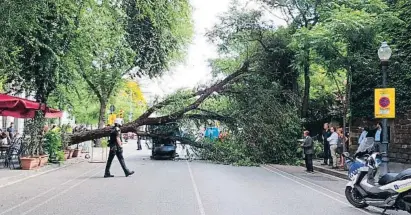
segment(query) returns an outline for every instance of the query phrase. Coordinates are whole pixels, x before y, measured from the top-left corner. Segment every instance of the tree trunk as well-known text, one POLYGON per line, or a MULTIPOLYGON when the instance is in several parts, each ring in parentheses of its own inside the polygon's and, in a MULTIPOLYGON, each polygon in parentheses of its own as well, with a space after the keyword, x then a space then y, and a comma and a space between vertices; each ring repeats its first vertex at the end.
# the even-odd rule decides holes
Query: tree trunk
POLYGON ((100 108, 99 117, 98 128, 100 129, 104 127, 104 121, 105 115, 107 104, 107 102, 102 100, 100 102, 100 108))
POLYGON ((302 104, 301 115, 302 118, 307 118, 308 116, 309 101, 310 89, 310 76, 309 69, 310 71, 310 66, 308 61, 306 61, 304 65, 304 91, 302 104))
MULTIPOLYGON (((345 97, 345 123, 350 125, 349 121, 351 120, 351 116, 350 112, 351 108, 350 109, 351 99, 351 81, 352 83, 351 77, 352 79, 351 75, 353 71, 352 72, 352 67, 349 67, 347 70, 347 79, 345 97)), ((349 147, 350 141, 351 138, 349 138, 347 149, 347 151, 349 151, 349 147)), ((346 132, 345 130, 345 126, 344 128, 344 132, 346 132)))
MULTIPOLYGON (((104 128, 104 123, 105 125, 104 121, 105 115, 107 104, 107 102, 102 99, 100 101, 100 110, 99 114, 98 129, 100 129, 104 128)), ((101 145, 101 140, 99 137, 96 141, 96 147, 100 147, 101 145)))

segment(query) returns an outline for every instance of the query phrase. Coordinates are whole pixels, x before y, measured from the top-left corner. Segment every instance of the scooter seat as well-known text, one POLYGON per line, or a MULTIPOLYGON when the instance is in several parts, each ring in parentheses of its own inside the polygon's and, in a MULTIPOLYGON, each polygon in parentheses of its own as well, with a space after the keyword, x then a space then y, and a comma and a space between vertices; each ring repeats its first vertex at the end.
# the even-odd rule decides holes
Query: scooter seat
POLYGON ((380 185, 384 185, 388 184, 397 180, 397 176, 400 174, 397 173, 388 173, 384 175, 379 179, 378 184, 380 185))
POLYGON ((407 178, 411 178, 411 168, 410 168, 398 173, 388 173, 384 175, 379 179, 378 184, 383 185, 385 185, 393 182, 398 180, 402 180, 407 178))
POLYGON ((410 168, 408 169, 407 169, 401 172, 396 176, 396 180, 402 180, 407 178, 411 178, 411 168, 410 168))

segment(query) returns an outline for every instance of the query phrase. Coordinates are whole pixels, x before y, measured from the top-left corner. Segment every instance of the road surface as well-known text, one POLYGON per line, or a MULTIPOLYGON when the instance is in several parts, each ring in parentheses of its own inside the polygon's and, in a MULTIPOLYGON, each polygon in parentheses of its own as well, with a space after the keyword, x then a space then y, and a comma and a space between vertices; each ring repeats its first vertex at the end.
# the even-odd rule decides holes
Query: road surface
MULTIPOLYGON (((237 167, 213 164, 200 161, 157 161, 149 160, 149 150, 136 151, 135 143, 131 142, 125 148, 126 162, 130 169, 135 170, 136 174, 128 178, 124 177, 117 160, 113 161, 112 172, 116 177, 112 178, 102 178, 105 164, 93 163, 81 163, 7 186, 0 188, 0 215, 6 214, 23 215, 29 214, 60 215, 72 214, 103 215, 107 214, 142 215, 289 215, 329 214, 336 215, 348 214, 352 215, 381 214, 379 210, 372 208, 368 210, 362 210, 351 207, 344 197, 344 186, 346 181, 319 173, 311 174, 304 173, 302 168, 298 167, 276 166, 269 165, 261 167, 237 167)), ((397 215, 407 213, 388 212, 397 215)))

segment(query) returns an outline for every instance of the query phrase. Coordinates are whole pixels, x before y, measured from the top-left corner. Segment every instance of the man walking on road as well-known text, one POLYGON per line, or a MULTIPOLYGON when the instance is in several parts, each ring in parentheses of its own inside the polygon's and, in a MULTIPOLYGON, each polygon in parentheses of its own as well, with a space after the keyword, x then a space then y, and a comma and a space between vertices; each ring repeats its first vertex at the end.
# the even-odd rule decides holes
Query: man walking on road
POLYGON ((110 150, 104 176, 105 178, 109 177, 113 177, 115 176, 110 174, 110 168, 115 155, 118 159, 121 165, 126 177, 130 176, 130 175, 134 174, 134 171, 129 171, 126 166, 125 163, 124 159, 123 154, 122 142, 120 138, 121 136, 121 132, 120 128, 122 124, 120 119, 116 119, 114 127, 111 128, 110 135, 109 144, 110 150))
POLYGON ((314 172, 313 167, 313 160, 312 162, 314 151, 313 141, 312 139, 309 135, 309 131, 304 131, 304 141, 302 145, 302 146, 304 150, 305 158, 305 162, 307 170, 307 172, 312 173, 314 172))
POLYGON ((323 141, 323 152, 324 162, 320 165, 327 165, 327 164, 331 166, 333 162, 331 158, 331 154, 329 142, 327 139, 328 138, 332 135, 331 134, 329 127, 329 124, 327 123, 325 123, 323 127, 323 131, 322 135, 323 141))

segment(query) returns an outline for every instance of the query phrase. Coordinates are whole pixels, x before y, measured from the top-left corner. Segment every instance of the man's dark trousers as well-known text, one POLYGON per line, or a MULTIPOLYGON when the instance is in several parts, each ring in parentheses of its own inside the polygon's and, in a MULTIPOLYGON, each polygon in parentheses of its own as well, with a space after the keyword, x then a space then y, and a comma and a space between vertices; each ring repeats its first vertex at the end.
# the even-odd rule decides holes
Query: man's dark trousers
POLYGON ((116 155, 118 159, 123 170, 126 175, 129 174, 130 171, 126 167, 123 155, 123 150, 121 147, 113 146, 109 148, 111 149, 110 150, 106 166, 105 173, 106 175, 110 175, 110 168, 113 160, 116 155))
POLYGON ((326 142, 325 144, 324 142, 324 147, 323 151, 324 155, 323 154, 324 158, 324 164, 332 164, 332 160, 330 146, 328 142, 326 142))
POLYGON ((311 154, 305 154, 305 163, 307 170, 307 171, 311 172, 315 171, 313 169, 313 155, 311 154))
POLYGON ((141 138, 142 137, 138 136, 137 141, 137 150, 142 150, 141 142, 141 138))

